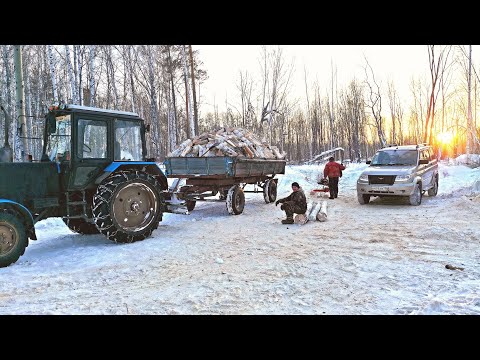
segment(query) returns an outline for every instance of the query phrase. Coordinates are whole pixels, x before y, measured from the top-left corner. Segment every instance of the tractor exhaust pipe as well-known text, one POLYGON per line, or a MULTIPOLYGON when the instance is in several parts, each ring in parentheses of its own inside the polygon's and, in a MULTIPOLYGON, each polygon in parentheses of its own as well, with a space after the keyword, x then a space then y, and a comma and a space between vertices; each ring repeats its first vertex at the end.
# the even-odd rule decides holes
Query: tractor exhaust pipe
POLYGON ((13 162, 13 152, 9 144, 9 125, 11 121, 10 117, 5 109, 1 104, 0 107, 4 114, 5 118, 5 141, 4 145, 0 150, 0 162, 13 162))

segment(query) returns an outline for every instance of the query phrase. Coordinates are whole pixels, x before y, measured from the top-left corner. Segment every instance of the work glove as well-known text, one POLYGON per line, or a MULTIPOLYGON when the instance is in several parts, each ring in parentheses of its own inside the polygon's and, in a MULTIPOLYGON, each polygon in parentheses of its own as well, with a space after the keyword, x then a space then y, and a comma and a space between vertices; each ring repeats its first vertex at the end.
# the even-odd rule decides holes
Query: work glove
POLYGON ((280 200, 277 200, 275 203, 275 204, 277 207, 280 202, 280 200))

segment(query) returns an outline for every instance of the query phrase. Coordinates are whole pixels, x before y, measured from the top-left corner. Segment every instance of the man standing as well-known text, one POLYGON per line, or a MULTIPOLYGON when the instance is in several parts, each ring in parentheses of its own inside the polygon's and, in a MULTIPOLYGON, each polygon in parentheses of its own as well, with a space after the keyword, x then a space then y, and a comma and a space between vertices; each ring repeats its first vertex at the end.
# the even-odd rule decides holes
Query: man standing
POLYGON ((285 211, 286 215, 286 219, 282 220, 282 224, 294 224, 293 214, 305 214, 307 207, 307 203, 305 195, 303 190, 297 182, 293 182, 291 186, 293 191, 288 197, 277 200, 275 204, 276 206, 280 203, 282 203, 281 209, 285 211))
POLYGON ((329 162, 325 165, 324 172, 324 177, 329 179, 328 180, 330 196, 329 199, 333 199, 338 197, 338 187, 339 177, 341 177, 342 173, 341 171, 345 169, 345 166, 336 162, 335 161, 334 157, 330 157, 329 162))

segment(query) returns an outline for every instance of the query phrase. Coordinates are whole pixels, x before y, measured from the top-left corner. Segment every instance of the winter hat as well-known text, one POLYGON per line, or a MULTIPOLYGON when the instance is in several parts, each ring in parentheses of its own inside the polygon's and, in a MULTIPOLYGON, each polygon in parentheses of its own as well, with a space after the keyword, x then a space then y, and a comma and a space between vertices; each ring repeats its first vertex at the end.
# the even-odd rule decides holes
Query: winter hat
POLYGON ((293 182, 291 186, 293 187, 294 186, 298 188, 300 188, 300 184, 299 186, 298 182, 293 182))
POLYGON ((330 157, 329 160, 330 161, 334 161, 335 160, 334 157, 330 157))

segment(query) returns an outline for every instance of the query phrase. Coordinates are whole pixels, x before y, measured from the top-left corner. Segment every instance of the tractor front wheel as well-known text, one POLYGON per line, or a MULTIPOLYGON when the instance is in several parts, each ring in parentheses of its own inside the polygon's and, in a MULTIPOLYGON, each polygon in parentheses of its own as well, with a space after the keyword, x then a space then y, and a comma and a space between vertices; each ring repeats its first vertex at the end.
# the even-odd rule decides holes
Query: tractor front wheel
POLYGON ((5 267, 17 261, 20 256, 24 254, 25 250, 28 245, 28 238, 26 234, 26 230, 22 220, 17 216, 8 212, 0 212, 0 267, 5 267))

